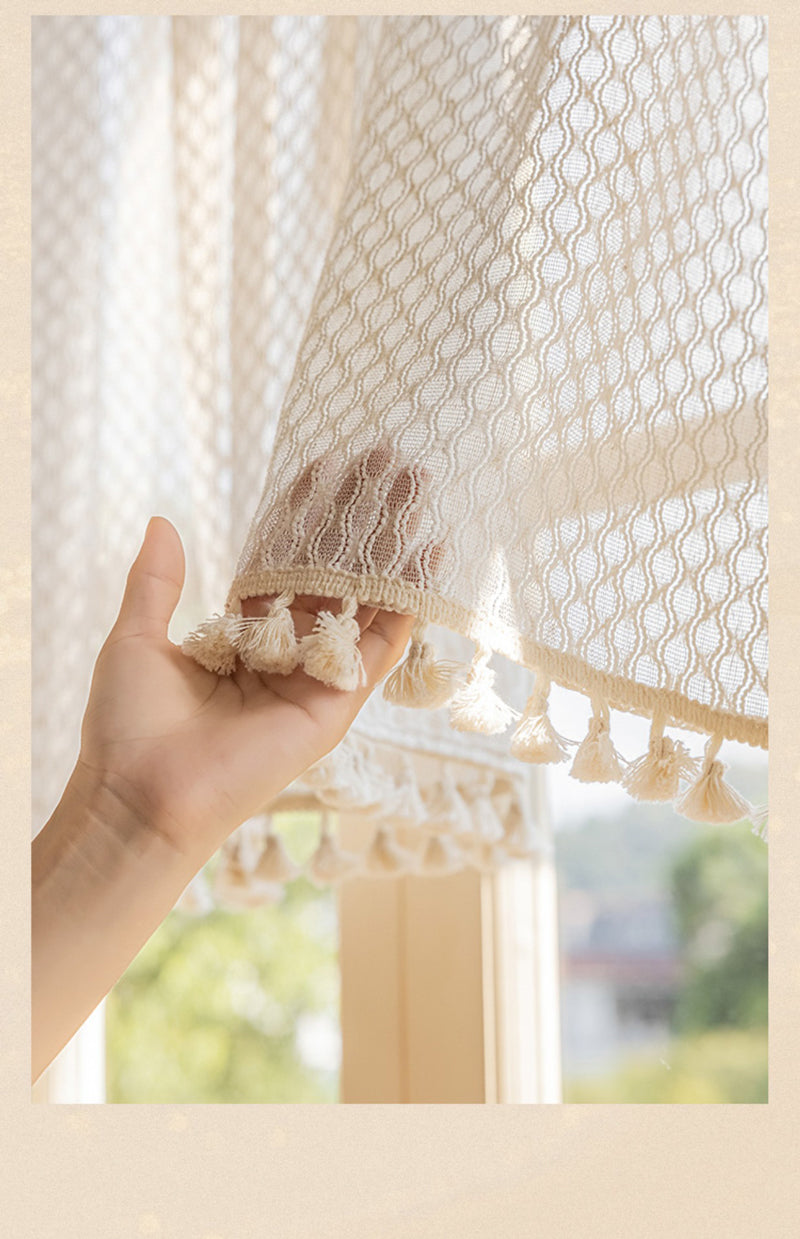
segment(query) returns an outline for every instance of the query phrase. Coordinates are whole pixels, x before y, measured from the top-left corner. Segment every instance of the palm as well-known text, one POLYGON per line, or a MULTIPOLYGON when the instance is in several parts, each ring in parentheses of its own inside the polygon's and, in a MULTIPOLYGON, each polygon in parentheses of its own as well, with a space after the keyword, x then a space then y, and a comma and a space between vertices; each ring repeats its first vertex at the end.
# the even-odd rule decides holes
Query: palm
MULTIPOLYGON (((361 649, 368 680, 365 688, 347 693, 327 688, 298 669, 289 676, 258 674, 238 665, 233 675, 221 678, 203 669, 167 639, 161 594, 171 593, 170 614, 180 593, 183 570, 174 559, 148 569, 144 589, 152 592, 148 605, 126 616, 126 603, 98 658, 83 727, 81 757, 83 764, 103 772, 140 799, 182 850, 204 855, 215 849, 235 826, 270 802, 281 789, 339 742, 372 688, 398 659, 410 632, 412 618, 361 607, 357 618, 362 628, 361 649), (159 622, 154 616, 160 605, 163 610, 159 622)), ((309 632, 323 599, 297 598, 294 610, 298 636, 309 632)), ((250 599, 246 608, 254 615, 265 609, 265 600, 250 599)), ((174 554, 163 531, 157 551, 174 554)))

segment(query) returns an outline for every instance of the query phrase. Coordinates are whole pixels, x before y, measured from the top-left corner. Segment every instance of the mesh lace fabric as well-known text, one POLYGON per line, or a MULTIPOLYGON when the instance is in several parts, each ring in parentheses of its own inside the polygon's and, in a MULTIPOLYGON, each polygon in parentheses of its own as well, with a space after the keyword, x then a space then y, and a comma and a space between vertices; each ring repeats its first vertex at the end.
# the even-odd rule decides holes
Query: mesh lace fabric
MULTIPOLYGON (((43 822, 68 776, 94 654, 114 618, 125 565, 152 510, 171 516, 183 534, 190 571, 174 629, 184 631, 220 602, 242 547, 229 605, 263 583, 321 575, 334 595, 355 588, 435 618, 443 654, 468 658, 466 634, 526 665, 495 659, 500 695, 521 709, 538 665, 560 682, 646 714, 665 702, 674 717, 756 744, 766 744, 766 30, 758 18, 36 18, 33 25, 33 274, 34 814, 43 822), (384 435, 424 482, 425 521, 402 567, 391 562, 392 534, 363 548, 336 503, 337 473, 384 435), (329 509, 313 549, 281 540, 281 502, 311 461, 327 453, 329 472, 303 516, 329 509), (434 575, 421 551, 443 542, 434 575)), ((452 732, 445 711, 402 711, 374 695, 353 730, 353 749, 368 751, 388 814, 408 755, 422 777, 519 779, 506 736, 452 732)))
MULTIPOLYGON (((160 510, 177 524, 187 550, 187 579, 173 627, 178 634, 200 620, 226 589, 237 550, 244 538, 333 228, 366 98, 381 21, 355 18, 83 17, 37 17, 32 24, 33 193, 32 347, 33 477, 33 818, 38 827, 48 818, 73 765, 93 660, 116 614, 124 574, 151 513, 160 510)), ((351 754, 368 751, 375 795, 387 817, 401 803, 409 772, 431 784, 445 775, 464 789, 481 777, 525 788, 500 736, 455 737, 439 713, 412 720, 375 697, 348 744, 351 754)), ((269 888, 249 889, 247 880, 216 898, 231 905, 269 897, 269 888)), ((498 675, 505 696, 525 695, 508 665, 498 675)), ((517 795, 529 836, 534 836, 532 799, 517 795)), ((328 794, 317 777, 312 796, 333 803, 338 786, 328 794)), ((464 653, 456 634, 441 633, 458 657, 464 653)), ((237 857, 241 841, 237 830, 226 852, 237 857)), ((264 827, 257 821, 240 834, 248 839, 264 827)))
POLYGON ((285 589, 357 598, 416 613, 613 706, 760 746, 767 738, 766 525, 766 22, 756 18, 385 18, 342 203, 280 419, 262 498, 239 559, 228 602, 285 589), (393 460, 426 476, 425 515, 410 550, 400 535, 385 475, 364 466, 351 496, 341 491, 343 470, 380 443, 392 444, 393 460), (446 548, 433 578, 421 552, 432 543, 446 548))

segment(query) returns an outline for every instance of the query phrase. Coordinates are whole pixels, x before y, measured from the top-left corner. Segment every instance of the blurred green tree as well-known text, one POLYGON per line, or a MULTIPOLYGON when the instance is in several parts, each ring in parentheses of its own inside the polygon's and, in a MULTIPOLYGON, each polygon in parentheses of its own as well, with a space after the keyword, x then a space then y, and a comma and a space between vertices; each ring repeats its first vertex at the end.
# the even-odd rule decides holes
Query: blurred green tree
POLYGON ((670 872, 675 917, 686 968, 684 982, 675 1012, 675 1030, 689 1032, 721 1027, 766 1027, 768 1002, 768 951, 767 848, 748 831, 719 829, 705 832, 681 851, 670 872))
MULTIPOLYGON (((244 911, 216 910, 198 919, 173 910, 142 950, 112 991, 106 1003, 107 1095, 108 1102, 240 1102, 329 1102, 338 1099, 337 1047, 339 1010, 338 936, 334 893, 318 890, 303 877, 286 886, 282 902, 244 911)), ((286 839, 296 855, 298 839, 316 824, 300 820, 290 825, 286 839)))

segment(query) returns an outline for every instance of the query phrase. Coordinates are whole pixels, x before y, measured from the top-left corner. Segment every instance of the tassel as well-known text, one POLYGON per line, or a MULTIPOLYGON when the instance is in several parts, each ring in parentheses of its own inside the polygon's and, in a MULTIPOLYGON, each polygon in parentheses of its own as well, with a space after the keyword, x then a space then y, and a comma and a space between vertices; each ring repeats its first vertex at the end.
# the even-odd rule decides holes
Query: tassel
POLYGON ((662 734, 667 719, 662 715, 656 715, 653 720, 647 753, 629 765, 622 779, 622 786, 637 800, 653 802, 666 802, 674 800, 678 793, 680 779, 697 775, 698 765, 684 744, 662 734))
POLYGON ((425 625, 419 622, 415 625, 407 657, 387 677, 382 690, 384 699, 393 704, 413 708, 435 709, 444 706, 452 698, 458 687, 464 671, 463 665, 449 661, 436 661, 434 647, 422 639, 425 625))
POLYGON ((306 673, 326 685, 344 691, 351 691, 366 683, 366 675, 358 643, 360 636, 360 628, 355 618, 358 603, 352 596, 345 601, 339 615, 324 610, 318 614, 313 632, 300 640, 300 659, 306 673))
POLYGON ((474 791, 470 798, 471 824, 467 837, 477 843, 495 844, 500 842, 504 837, 504 829, 490 794, 490 786, 479 785, 474 791))
POLYGON ((488 664, 492 652, 479 647, 472 662, 467 680, 457 691, 450 704, 450 724, 455 730, 488 734, 498 734, 505 731, 518 714, 498 696, 494 689, 495 674, 488 664))
POLYGON ((380 769, 377 762, 366 757, 350 738, 346 737, 313 772, 307 772, 306 779, 311 786, 317 789, 317 798, 325 805, 333 809, 380 810, 394 789, 392 782, 380 769))
POLYGON ((253 873, 254 877, 262 882, 283 884, 294 879, 300 872, 298 868, 291 860, 286 851, 282 838, 270 830, 266 838, 263 850, 253 873))
POLYGON ((504 821, 504 831, 503 846, 508 855, 515 858, 527 858, 539 851, 542 845, 542 841, 540 833, 527 818, 518 801, 513 801, 504 821))
POLYGON ((534 690, 527 702, 523 716, 513 735, 510 748, 511 755, 526 762, 539 763, 554 763, 564 761, 569 755, 566 746, 568 742, 555 731, 547 715, 547 703, 550 686, 550 678, 537 672, 534 690))
POLYGON ((768 843, 768 804, 756 807, 751 807, 750 816, 749 814, 752 827, 752 833, 764 841, 768 843))
POLYGON ((244 869, 237 848, 230 852, 223 852, 214 877, 213 889, 215 897, 227 906, 247 909, 263 905, 266 902, 276 902, 281 896, 283 888, 278 883, 261 881, 244 869))
POLYGON ((479 842, 472 847, 467 854, 467 863, 473 868, 483 873, 492 874, 507 860, 507 855, 504 849, 496 844, 484 842, 479 842))
POLYGON ((445 876, 456 872, 463 868, 464 859, 463 854, 450 838, 440 835, 431 835, 426 843, 419 869, 420 874, 431 876, 445 876))
POLYGON ((220 675, 229 675, 234 671, 237 657, 237 640, 242 617, 227 612, 221 615, 216 614, 204 621, 184 638, 181 647, 183 653, 191 657, 207 670, 220 675))
POLYGON ((266 617, 243 618, 239 627, 237 646, 238 652, 244 664, 252 671, 287 675, 298 666, 300 659, 300 647, 295 633, 294 620, 290 607, 295 595, 290 592, 282 594, 274 600, 266 617))
POLYGON ((329 830, 326 813, 323 819, 323 826, 319 844, 306 866, 306 874, 317 887, 333 886, 356 873, 361 865, 361 857, 340 848, 329 830))
POLYGON ((723 775, 726 766, 715 758, 722 741, 721 733, 709 738, 699 776, 685 791, 675 805, 676 811, 690 820, 705 823, 734 823, 750 816, 750 804, 724 780, 723 775))
POLYGON ((409 870, 415 865, 416 861, 414 854, 400 847, 385 827, 379 826, 364 857, 364 872, 370 876, 393 877, 409 870))
POLYGON ((413 768, 409 761, 404 759, 393 796, 387 807, 387 816, 391 822, 392 826, 409 827, 413 828, 427 823, 428 811, 420 793, 417 777, 413 768))
POLYGON ((587 734, 575 753, 572 765, 569 771, 570 776, 582 782, 599 782, 604 783, 620 781, 623 772, 620 763, 620 757, 611 740, 610 731, 610 714, 607 704, 596 697, 593 701, 593 715, 590 720, 587 734))
POLYGON ((472 819, 469 808, 459 791, 454 776, 450 770, 445 768, 441 783, 430 789, 427 795, 427 815, 425 825, 428 832, 442 833, 457 836, 469 834, 472 828, 472 819))

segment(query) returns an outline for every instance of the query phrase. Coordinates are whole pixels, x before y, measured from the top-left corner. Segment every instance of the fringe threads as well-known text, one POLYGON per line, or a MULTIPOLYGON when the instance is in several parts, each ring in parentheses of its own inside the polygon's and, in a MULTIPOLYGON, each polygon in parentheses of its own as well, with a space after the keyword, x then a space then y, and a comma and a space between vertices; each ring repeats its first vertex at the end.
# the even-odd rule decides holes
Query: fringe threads
POLYGON ((750 816, 750 804, 726 782, 723 777, 726 766, 715 758, 723 739, 719 734, 711 737, 707 743, 699 777, 686 790, 675 805, 676 810, 690 820, 705 823, 733 823, 750 816))
POLYGON ((558 763, 568 758, 567 741, 556 732, 547 714, 547 708, 550 686, 550 678, 537 671, 534 690, 527 702, 524 713, 511 741, 511 754, 521 760, 533 763, 558 763))
POLYGON ((459 663, 444 660, 436 661, 434 647, 423 638, 426 625, 418 622, 414 627, 407 656, 386 678, 383 689, 383 698, 393 704, 413 708, 433 709, 442 707, 451 700, 458 688, 466 669, 459 663))
MULTIPOLYGON (((456 731, 500 734, 517 720, 509 752, 519 760, 540 765, 564 762, 573 742, 557 733, 547 714, 550 678, 539 670, 522 716, 496 694, 494 672, 489 665, 492 651, 479 644, 470 666, 436 658, 433 646, 424 639, 427 624, 417 620, 406 657, 385 679, 382 696, 392 704, 432 710, 449 704, 451 725, 456 731)), ((232 674, 238 657, 250 670, 287 675, 301 664, 305 672, 330 687, 350 692, 367 682, 359 646, 360 628, 355 617, 359 605, 355 597, 344 598, 340 612, 320 611, 311 635, 297 640, 291 606, 295 594, 286 590, 274 600, 266 617, 250 618, 228 612, 208 618, 184 639, 181 649, 209 671, 222 675, 232 674)), ((634 799, 647 802, 673 802, 676 811, 691 820, 707 823, 734 823, 752 814, 752 806, 723 779, 725 767, 716 757, 722 737, 716 733, 709 738, 702 763, 693 758, 683 743, 663 734, 667 718, 662 712, 653 717, 647 754, 627 764, 610 740, 610 711, 605 700, 595 695, 587 734, 576 750, 568 773, 580 782, 620 782, 634 799)), ((434 807, 433 821, 461 822, 460 832, 488 847, 495 846, 496 829, 488 829, 488 809, 457 803, 458 789, 447 788, 446 805, 440 801, 434 807)), ((401 861, 402 850, 385 830, 377 832, 366 861, 369 872, 392 872, 401 861)), ((397 786, 394 807, 398 819, 419 821, 422 803, 408 779, 397 786)), ((292 865, 279 844, 269 842, 260 863, 264 880, 292 865)), ((333 843, 321 840, 320 870, 332 867, 333 843)), ((766 837, 766 817, 754 824, 754 832, 766 837)), ((431 866, 446 860, 429 845, 431 866)))
POLYGON ((513 708, 505 703, 494 690, 495 672, 488 666, 492 651, 479 646, 472 663, 466 681, 453 697, 450 706, 450 724, 456 730, 466 732, 477 732, 485 734, 498 734, 505 731, 518 714, 513 708))

